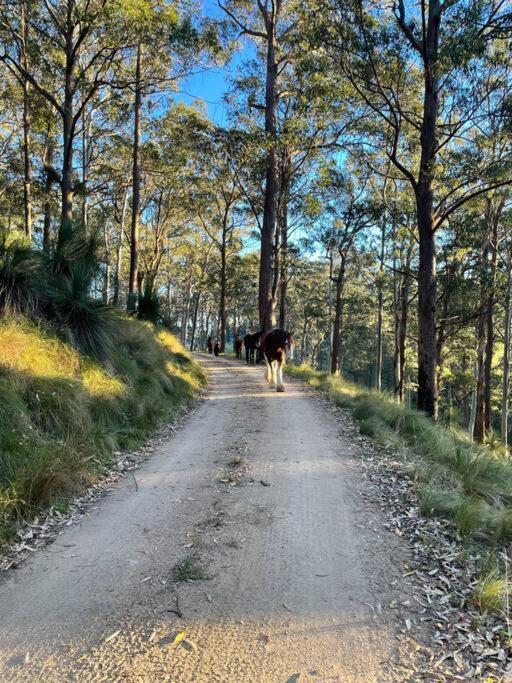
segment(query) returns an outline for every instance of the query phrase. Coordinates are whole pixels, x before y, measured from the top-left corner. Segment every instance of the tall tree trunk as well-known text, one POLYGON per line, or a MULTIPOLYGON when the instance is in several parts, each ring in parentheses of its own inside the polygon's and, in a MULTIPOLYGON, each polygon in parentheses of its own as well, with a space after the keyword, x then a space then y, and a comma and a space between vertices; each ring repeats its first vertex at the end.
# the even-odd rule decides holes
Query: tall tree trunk
POLYGON ((261 236, 259 279, 259 309, 260 329, 266 331, 275 326, 275 306, 272 294, 273 274, 272 264, 273 244, 276 222, 278 186, 278 175, 275 138, 276 134, 277 79, 278 73, 276 29, 277 13, 271 17, 270 13, 266 12, 265 20, 267 31, 266 79, 265 98, 265 133, 269 147, 266 160, 266 173, 263 218, 261 236))
POLYGON ((506 448, 508 444, 508 419, 509 401, 510 379, 510 353, 511 331, 511 321, 512 267, 512 260, 508 243, 507 246, 506 283, 506 288, 504 308, 504 342, 503 365, 502 391, 501 420, 501 438, 506 448))
POLYGON ((343 295, 344 287, 345 271, 346 257, 342 253, 338 274, 335 280, 336 287, 335 292, 333 331, 333 339, 330 372, 332 374, 336 374, 340 372, 341 366, 342 338, 343 295))
POLYGON ((430 199, 424 206, 424 200, 418 201, 418 221, 420 234, 418 284, 418 409, 422 410, 436 421, 438 414, 437 372, 435 312, 436 302, 436 264, 435 241, 432 226, 432 214, 427 210, 429 203, 432 210, 432 195, 429 191, 430 199))
POLYGON ((304 318, 303 327, 301 336, 300 359, 300 364, 304 363, 305 358, 307 338, 307 333, 309 321, 305 316, 304 318))
POLYGON ((494 346, 494 313, 497 261, 498 252, 497 248, 499 213, 493 212, 492 202, 489 200, 489 212, 491 216, 492 224, 492 229, 490 247, 490 272, 486 310, 486 341, 484 371, 484 428, 486 434, 492 429, 491 391, 491 377, 494 346))
POLYGON ((219 312, 219 335, 220 339, 219 346, 222 353, 225 351, 226 335, 226 226, 223 227, 222 238, 220 254, 221 258, 220 283, 219 312))
POLYGON ((401 402, 400 393, 401 380, 400 367, 401 369, 400 358, 399 331, 400 327, 400 279, 397 275, 397 261, 394 257, 393 292, 393 305, 394 327, 394 352, 393 356, 394 372, 394 394, 401 402))
POLYGON ((61 245, 64 239, 69 237, 72 229, 73 211, 73 197, 74 193, 73 182, 73 150, 74 138, 73 111, 73 67, 78 55, 73 42, 73 33, 72 16, 74 5, 73 0, 67 0, 67 10, 65 46, 66 55, 63 118, 63 149, 61 183, 61 219, 58 243, 61 245))
POLYGON ((86 185, 88 180, 91 158, 92 123, 92 116, 85 108, 82 117, 82 124, 83 128, 82 133, 82 190, 83 194, 82 205, 82 228, 86 234, 88 231, 88 221, 89 223, 87 190, 86 185))
POLYGON ((110 250, 110 246, 108 232, 108 223, 109 222, 105 221, 104 226, 104 242, 106 259, 105 260, 105 271, 103 293, 103 303, 108 306, 109 303, 109 299, 111 279, 111 267, 110 250))
POLYGON ((140 121, 142 102, 141 68, 142 56, 142 48, 141 43, 138 43, 136 57, 135 84, 134 117, 133 149, 132 156, 132 199, 130 251, 129 281, 127 307, 129 311, 134 311, 136 307, 137 293, 139 245, 139 223, 140 199, 140 121))
POLYGON ((279 305, 279 328, 286 329, 287 296, 288 280, 288 209, 290 190, 290 174, 291 164, 289 152, 287 153, 284 164, 281 195, 280 228, 280 282, 279 305))
POLYGON ((120 293, 122 274, 122 257, 124 237, 125 225, 128 202, 128 189, 126 189, 124 197, 121 215, 120 227, 116 259, 116 265, 114 289, 112 305, 118 306, 120 299, 120 293))
POLYGON ((334 328, 333 307, 333 285, 334 279, 333 275, 334 261, 333 248, 329 247, 328 255, 329 261, 329 270, 328 293, 328 304, 329 326, 329 338, 328 340, 329 344, 328 349, 327 368, 331 368, 333 353, 333 332, 334 328))
POLYGON ((409 303, 410 279, 409 275, 404 275, 401 288, 400 301, 400 316, 398 342, 399 346, 399 376, 400 380, 398 388, 398 396, 399 402, 403 403, 405 398, 405 377, 406 355, 406 345, 408 321, 409 303))
MULTIPOLYGON (((23 78, 22 82, 23 92, 23 147, 24 169, 24 223, 25 233, 29 241, 32 241, 32 214, 31 191, 32 173, 30 155, 30 129, 31 125, 29 103, 29 82, 27 78, 23 78)), ((20 0, 20 7, 21 59, 22 66, 26 73, 29 69, 28 58, 28 39, 29 35, 28 14, 28 0, 20 0)))
POLYGON ((440 0, 430 0, 424 50, 424 89, 423 112, 420 139, 421 151, 418 181, 415 192, 419 242, 418 301, 418 409, 424 411, 436 422, 438 415, 437 365, 436 350, 436 260, 435 229, 432 186, 435 172, 437 141, 437 125, 439 86, 437 78, 437 66, 441 12, 440 0))
POLYGON ((45 253, 49 253, 51 246, 51 221, 52 217, 51 196, 53 182, 52 171, 51 171, 53 164, 53 154, 54 150, 53 145, 53 140, 51 140, 49 131, 48 136, 47 148, 45 152, 44 165, 46 173, 44 192, 43 219, 43 250, 45 253))
POLYGON ((473 437, 481 442, 492 427, 491 405, 491 381, 492 361, 494 346, 494 313, 497 259, 498 254, 497 250, 498 228, 500 218, 504 203, 500 197, 497 202, 489 197, 486 202, 487 233, 482 246, 481 257, 481 296, 480 300, 481 310, 477 325, 476 399, 473 437))
POLYGON ((447 336, 447 324, 453 287, 452 282, 457 267, 457 263, 455 260, 450 263, 446 262, 446 278, 445 287, 442 296, 441 310, 438 319, 438 328, 436 349, 437 359, 437 377, 438 391, 441 386, 441 380, 443 365, 443 351, 447 336))
POLYGON ((475 367, 476 385, 475 393, 474 424, 472 431, 473 438, 478 441, 483 441, 485 434, 485 410, 484 406, 485 402, 485 344, 485 334, 486 330, 485 317, 482 311, 477 322, 477 355, 475 367))
POLYGON ((211 311, 209 310, 207 310, 207 312, 205 324, 205 332, 206 340, 210 335, 210 325, 211 311))
POLYGON ((188 333, 188 327, 190 304, 191 293, 192 285, 192 268, 191 266, 188 277, 185 290, 184 305, 182 317, 181 332, 181 341, 184 346, 186 346, 187 337, 188 333))
POLYGON ((375 387, 377 391, 381 392, 382 374, 383 340, 383 281, 385 250, 385 245, 386 227, 385 218, 383 217, 381 229, 381 237, 380 256, 379 260, 380 266, 378 283, 377 306, 377 337, 376 360, 376 368, 375 387))
POLYGON ((196 334, 197 326, 198 313, 201 295, 198 291, 195 296, 195 301, 192 320, 192 327, 190 343, 190 351, 194 351, 194 346, 196 334))

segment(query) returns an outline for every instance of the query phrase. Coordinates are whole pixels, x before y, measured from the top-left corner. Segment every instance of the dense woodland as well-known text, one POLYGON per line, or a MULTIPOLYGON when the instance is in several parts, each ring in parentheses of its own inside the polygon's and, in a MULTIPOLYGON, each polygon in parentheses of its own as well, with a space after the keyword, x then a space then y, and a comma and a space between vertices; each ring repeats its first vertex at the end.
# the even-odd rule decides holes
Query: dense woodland
POLYGON ((361 0, 227 0, 207 9, 162 0, 4 0, 0 10, 0 308, 5 313, 16 312, 46 320, 92 354, 101 355, 101 323, 115 306, 141 318, 169 326, 190 349, 204 346, 208 334, 218 338, 222 351, 230 350, 234 335, 278 326, 294 331, 297 341, 296 360, 380 390, 441 420, 462 425, 479 441, 508 435, 512 301, 512 98, 511 63, 512 13, 504 0, 396 0, 392 3, 361 0), (203 104, 184 105, 176 95, 191 73, 222 67, 230 77, 224 100, 228 124, 221 128, 211 121, 203 104))

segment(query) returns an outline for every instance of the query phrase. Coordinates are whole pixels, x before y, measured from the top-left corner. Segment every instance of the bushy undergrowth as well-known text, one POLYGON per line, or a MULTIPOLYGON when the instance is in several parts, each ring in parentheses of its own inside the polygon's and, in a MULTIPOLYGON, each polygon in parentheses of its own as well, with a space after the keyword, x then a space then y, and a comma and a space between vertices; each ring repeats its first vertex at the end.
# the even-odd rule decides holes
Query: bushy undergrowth
POLYGON ((484 542, 502 544, 512 542, 512 463, 509 458, 495 453, 489 448, 472 443, 463 432, 435 425, 424 415, 398 404, 389 396, 369 391, 303 365, 286 367, 286 372, 329 394, 336 404, 352 413, 362 434, 370 436, 385 450, 401 454, 418 484, 418 495, 422 514, 443 516, 450 519, 462 535, 484 542))
POLYGON ((38 507, 74 493, 100 475, 108 465, 113 451, 133 447, 163 418, 192 396, 204 381, 202 370, 186 353, 175 337, 166 331, 155 331, 151 325, 111 312, 108 323, 112 342, 104 351, 101 360, 85 354, 46 326, 12 315, 0 318, 0 541, 9 537, 19 520, 33 513, 38 507))

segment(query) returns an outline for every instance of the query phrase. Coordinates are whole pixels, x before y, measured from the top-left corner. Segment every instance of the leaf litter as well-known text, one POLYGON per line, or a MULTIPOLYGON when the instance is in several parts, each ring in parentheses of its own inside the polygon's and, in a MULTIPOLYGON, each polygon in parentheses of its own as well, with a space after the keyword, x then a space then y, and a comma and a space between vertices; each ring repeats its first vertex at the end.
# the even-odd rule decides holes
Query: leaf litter
POLYGON ((482 613, 471 601, 479 579, 479 563, 481 556, 476 548, 468 552, 454 529, 447 520, 422 516, 415 491, 415 483, 408 474, 404 462, 389 450, 382 454, 368 437, 359 434, 349 413, 333 408, 342 419, 344 432, 348 431, 359 447, 356 451, 364 469, 368 485, 361 495, 378 504, 384 519, 384 528, 389 532, 401 536, 411 550, 411 557, 402 575, 413 581, 415 588, 413 602, 391 603, 388 607, 404 612, 400 637, 404 640, 414 637, 420 642, 422 664, 412 680, 443 681, 512 681, 512 655, 509 626, 506 613, 482 613))

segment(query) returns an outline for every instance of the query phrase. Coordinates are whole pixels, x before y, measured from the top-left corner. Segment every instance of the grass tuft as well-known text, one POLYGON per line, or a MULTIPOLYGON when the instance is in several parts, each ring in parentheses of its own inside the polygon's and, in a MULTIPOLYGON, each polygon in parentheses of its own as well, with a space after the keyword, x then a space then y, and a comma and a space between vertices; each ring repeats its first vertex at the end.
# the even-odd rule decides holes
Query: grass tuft
POLYGON ((480 579, 474 589, 471 601, 483 612, 505 613, 507 609, 507 596, 510 591, 510 587, 506 579, 500 576, 499 572, 495 569, 480 579))
POLYGON ((175 565, 173 572, 173 576, 175 580, 180 582, 187 581, 203 580, 207 578, 203 569, 194 556, 188 554, 185 558, 175 565))

